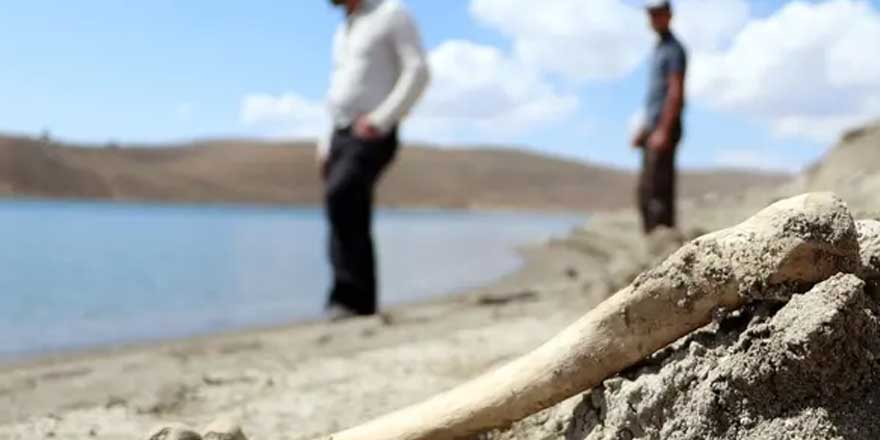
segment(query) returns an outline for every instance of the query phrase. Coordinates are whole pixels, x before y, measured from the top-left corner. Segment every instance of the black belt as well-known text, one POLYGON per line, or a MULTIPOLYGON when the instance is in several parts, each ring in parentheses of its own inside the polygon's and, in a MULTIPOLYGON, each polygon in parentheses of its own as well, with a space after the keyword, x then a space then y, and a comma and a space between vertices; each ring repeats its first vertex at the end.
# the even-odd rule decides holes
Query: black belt
MULTIPOLYGON (((349 126, 339 127, 335 128, 334 134, 339 135, 347 136, 352 134, 353 130, 353 125, 347 125, 349 126)), ((395 125, 386 133, 381 136, 385 138, 393 136, 396 136, 399 126, 395 125)))

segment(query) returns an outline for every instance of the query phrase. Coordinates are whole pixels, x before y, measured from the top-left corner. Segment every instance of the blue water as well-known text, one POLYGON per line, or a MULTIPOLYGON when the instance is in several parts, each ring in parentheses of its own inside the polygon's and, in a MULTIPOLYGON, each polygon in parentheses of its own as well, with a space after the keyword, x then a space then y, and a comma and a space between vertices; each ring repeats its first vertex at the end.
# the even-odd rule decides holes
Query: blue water
MULTIPOLYGON (((295 321, 320 316, 329 279, 324 247, 326 232, 322 214, 318 209, 164 206, 125 204, 26 201, 0 204, 0 359, 117 344, 156 340, 295 321)), ((574 216, 531 214, 498 214, 433 211, 388 210, 379 212, 375 225, 384 305, 414 301, 486 283, 517 268, 520 263, 515 247, 564 234, 584 219, 574 216)))

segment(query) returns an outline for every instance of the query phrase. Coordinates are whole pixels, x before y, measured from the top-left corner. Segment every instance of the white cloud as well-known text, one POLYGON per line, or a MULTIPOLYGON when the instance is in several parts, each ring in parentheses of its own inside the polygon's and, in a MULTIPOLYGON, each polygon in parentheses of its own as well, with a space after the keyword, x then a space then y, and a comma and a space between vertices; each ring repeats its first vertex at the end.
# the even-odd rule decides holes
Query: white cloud
MULTIPOLYGON (((622 78, 632 73, 645 59, 655 38, 649 28, 647 17, 639 2, 619 0, 545 0, 538 2, 531 0, 472 0, 470 7, 472 15, 479 21, 499 31, 513 40, 516 58, 528 66, 548 72, 559 73, 572 80, 612 80, 622 78)), ((729 42, 733 34, 743 27, 750 17, 750 6, 746 0, 680 0, 675 3, 675 28, 695 51, 715 50, 729 42)))
MULTIPOLYGON (((767 18, 754 19, 748 0, 677 0, 675 4, 674 28, 688 47, 691 55, 690 96, 693 101, 764 123, 778 136, 829 142, 846 129, 880 116, 880 58, 871 54, 880 53, 880 14, 867 0, 828 0, 820 2, 792 1, 767 18)), ((479 21, 512 39, 514 61, 533 71, 558 74, 575 81, 616 80, 631 74, 647 56, 653 39, 638 1, 614 0, 545 0, 539 3, 532 0, 470 0, 471 13, 479 21)))
POLYGON ((543 0, 539 2, 532 0, 472 0, 470 7, 472 15, 481 22, 499 31, 513 40, 515 57, 526 65, 546 71, 561 74, 573 80, 608 80, 620 78, 632 72, 643 59, 650 45, 650 36, 646 29, 646 19, 643 11, 620 0, 543 0))
POLYGON ((414 134, 418 137, 428 137, 432 139, 477 141, 490 140, 510 140, 518 135, 570 116, 578 107, 578 98, 575 94, 561 92, 537 72, 507 57, 497 48, 457 40, 443 43, 430 53, 433 82, 424 100, 413 116, 414 134))
POLYGON ((248 126, 266 129, 276 136, 301 136, 316 137, 321 135, 329 128, 329 120, 322 100, 311 100, 294 93, 275 95, 261 93, 246 95, 242 101, 240 111, 240 121, 248 126))
MULTIPOLYGON (((830 141, 843 130, 880 115, 880 58, 872 55, 880 52, 880 13, 865 0, 792 1, 767 18, 753 18, 748 0, 677 0, 674 26, 691 51, 690 101, 764 123, 778 136, 830 141)), ((429 54, 434 76, 429 92, 406 126, 413 137, 441 142, 511 141, 522 135, 565 120, 576 113, 579 103, 572 85, 587 81, 620 80, 632 74, 646 58, 654 39, 638 0, 470 0, 470 12, 476 20, 510 38, 511 51, 460 40, 446 41, 429 54)), ((279 96, 257 94, 246 97, 242 103, 241 121, 249 126, 262 127, 284 135, 317 135, 329 125, 323 103, 293 93, 279 96)))
POLYGON ((688 45, 690 52, 702 52, 718 50, 728 45, 736 34, 749 22, 751 11, 749 3, 745 0, 679 0, 675 5, 675 11, 674 26, 676 31, 688 45))
MULTIPOLYGON (((430 53, 429 58, 432 70, 432 83, 426 95, 406 125, 415 138, 441 142, 458 142, 509 141, 524 133, 571 115, 578 107, 578 98, 573 94, 561 93, 537 73, 510 59, 495 47, 478 45, 465 41, 449 41, 442 44, 430 53)), ((245 125, 273 129, 277 135, 317 136, 330 125, 322 102, 303 98, 293 92, 283 95, 255 94, 245 97, 242 103, 240 118, 245 125)))
POLYGON ((880 60, 872 54, 880 53, 880 14, 868 2, 860 0, 832 0, 820 3, 792 2, 770 17, 751 21, 734 38, 729 49, 696 57, 690 82, 690 91, 693 97, 715 108, 766 121, 777 135, 785 137, 800 137, 825 142, 833 140, 844 130, 877 117, 880 112, 880 60))

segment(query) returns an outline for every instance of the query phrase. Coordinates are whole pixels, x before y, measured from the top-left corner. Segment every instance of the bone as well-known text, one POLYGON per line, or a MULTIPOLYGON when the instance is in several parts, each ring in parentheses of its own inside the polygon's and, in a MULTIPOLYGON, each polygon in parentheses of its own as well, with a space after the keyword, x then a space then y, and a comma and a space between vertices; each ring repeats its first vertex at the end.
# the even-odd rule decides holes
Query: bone
POLYGON ((854 273, 860 269, 859 247, 855 225, 845 204, 835 194, 815 193, 780 201, 737 226, 701 237, 686 245, 655 269, 644 274, 541 347, 497 370, 431 399, 361 426, 330 436, 328 440, 451 440, 466 439, 486 430, 503 427, 591 388, 687 334, 709 323, 718 309, 737 309, 752 299, 784 290, 806 291, 809 287, 840 272, 854 273))

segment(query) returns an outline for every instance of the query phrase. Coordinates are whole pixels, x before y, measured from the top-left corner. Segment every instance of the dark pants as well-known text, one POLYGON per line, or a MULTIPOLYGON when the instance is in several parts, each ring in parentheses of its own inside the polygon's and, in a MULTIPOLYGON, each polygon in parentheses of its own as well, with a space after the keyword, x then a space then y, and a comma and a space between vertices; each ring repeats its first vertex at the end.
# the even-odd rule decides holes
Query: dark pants
POLYGON ((677 124, 672 133, 672 148, 659 152, 646 147, 643 150, 643 164, 638 186, 638 204, 643 223, 644 233, 649 234, 659 226, 676 227, 676 175, 675 164, 677 147, 682 137, 681 125, 677 124))
POLYGON ((333 136, 328 160, 325 187, 325 205, 330 228, 329 247, 330 258, 333 270, 333 285, 330 293, 329 304, 342 306, 359 314, 367 315, 377 313, 377 284, 375 256, 371 229, 373 199, 375 186, 386 167, 391 163, 396 153, 398 145, 396 129, 382 139, 367 141, 354 137, 349 129, 335 131, 333 136))

